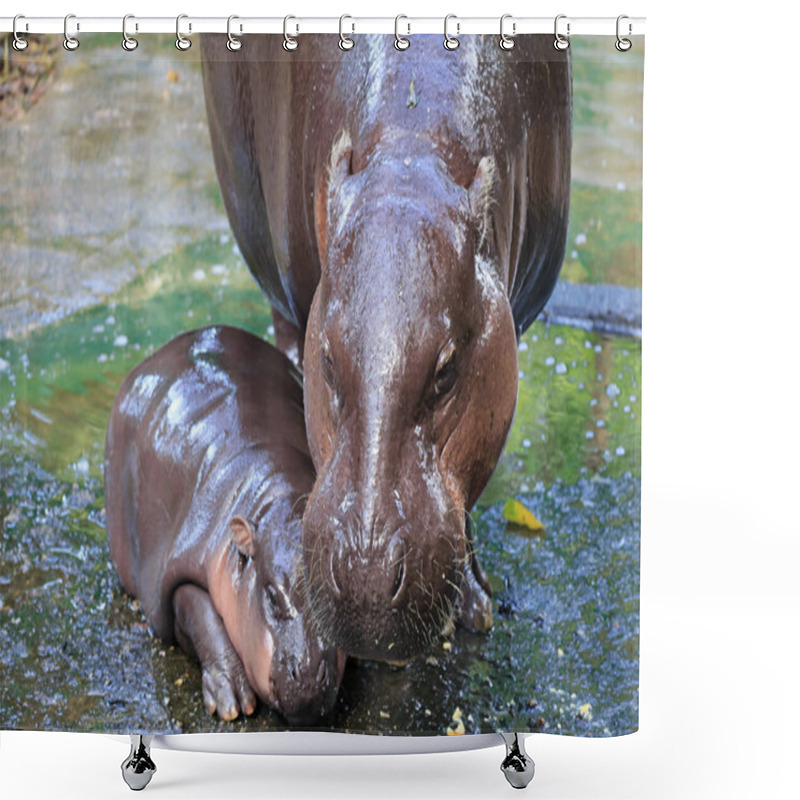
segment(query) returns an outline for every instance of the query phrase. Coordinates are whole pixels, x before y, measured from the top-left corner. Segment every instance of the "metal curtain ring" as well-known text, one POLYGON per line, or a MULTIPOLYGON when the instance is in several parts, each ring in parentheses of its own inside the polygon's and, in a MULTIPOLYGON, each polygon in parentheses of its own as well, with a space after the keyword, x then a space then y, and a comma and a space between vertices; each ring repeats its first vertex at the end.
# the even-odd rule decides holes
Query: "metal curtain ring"
MULTIPOLYGON (((127 21, 134 18, 134 15, 130 14, 126 14, 123 18, 122 27, 122 40, 121 45, 123 49, 129 52, 135 50, 138 46, 138 39, 131 37, 127 34, 127 21)), ((138 24, 136 28, 138 31, 138 24)))
MULTIPOLYGON (((625 52, 631 49, 632 43, 630 39, 621 37, 620 32, 620 24, 623 19, 629 19, 627 15, 621 15, 617 18, 616 29, 616 34, 617 40, 615 44, 616 49, 621 52, 625 52)), ((630 23, 628 23, 628 35, 631 35, 632 31, 632 27, 630 23)))
MULTIPOLYGON (((444 40, 443 44, 445 48, 450 51, 456 50, 460 44, 459 40, 455 37, 449 35, 448 30, 448 23, 450 19, 457 19, 456 14, 449 14, 445 17, 444 24, 444 40)), ((460 34, 460 23, 456 22, 456 36, 460 34)))
POLYGON ((563 51, 567 50, 570 45, 569 39, 570 31, 570 23, 567 21, 567 33, 566 37, 559 33, 558 26, 559 20, 568 18, 564 14, 560 14, 555 17, 554 30, 555 39, 554 40, 554 46, 556 50, 563 51))
MULTIPOLYGON (((231 29, 231 25, 233 20, 239 19, 239 17, 235 15, 231 15, 228 19, 227 26, 227 32, 228 40, 226 44, 229 51, 236 52, 240 50, 242 46, 242 41, 233 35, 231 29)), ((241 26, 240 31, 241 33, 241 26)))
MULTIPOLYGON (((291 52, 297 49, 298 45, 297 39, 288 33, 288 21, 297 18, 291 15, 287 15, 284 19, 283 34, 284 32, 284 40, 283 45, 284 49, 291 52)), ((296 31, 300 29, 296 26, 296 31)))
MULTIPOLYGON (((191 47, 191 40, 181 34, 180 27, 181 20, 188 18, 188 14, 179 14, 176 19, 176 40, 175 45, 178 50, 185 51, 191 47)), ((191 24, 190 26, 190 32, 191 30, 191 24)))
MULTIPOLYGON (((64 35, 63 48, 69 51, 75 51, 79 46, 79 40, 76 38, 69 35, 68 30, 68 24, 70 19, 76 18, 76 14, 69 14, 65 16, 64 25, 64 35)), ((79 30, 79 24, 76 24, 76 30, 79 30)))
MULTIPOLYGON (((339 24, 339 33, 340 37, 339 46, 342 51, 347 51, 353 48, 354 44, 354 40, 344 35, 343 29, 344 19, 352 19, 351 15, 345 14, 340 17, 339 24)), ((351 32, 354 32, 354 24, 351 22, 351 32)))
POLYGON ((509 36, 504 33, 504 23, 507 18, 512 18, 512 14, 504 14, 500 20, 500 37, 499 44, 500 48, 506 51, 513 49, 515 45, 515 41, 513 36, 516 32, 516 24, 512 22, 512 36, 509 36))
MULTIPOLYGON (((12 45, 15 50, 20 52, 25 50, 28 46, 29 43, 27 39, 20 37, 20 36, 17 30, 17 24, 19 19, 25 19, 24 15, 18 14, 13 19, 13 24, 12 28, 13 32, 13 36, 12 45)), ((26 32, 28 26, 26 22, 26 32)))
MULTIPOLYGON (((410 45, 410 41, 408 38, 399 36, 399 21, 402 19, 407 19, 407 15, 398 15, 395 19, 395 41, 394 45, 397 50, 402 51, 406 50, 410 45)), ((408 24, 408 32, 410 35, 410 24, 408 24)))

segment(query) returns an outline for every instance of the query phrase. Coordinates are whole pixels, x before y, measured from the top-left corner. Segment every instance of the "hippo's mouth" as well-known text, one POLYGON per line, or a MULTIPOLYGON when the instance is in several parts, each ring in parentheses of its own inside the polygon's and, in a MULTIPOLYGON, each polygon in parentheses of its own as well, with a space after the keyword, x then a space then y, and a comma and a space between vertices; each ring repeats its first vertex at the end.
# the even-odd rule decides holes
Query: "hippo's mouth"
POLYGON ((365 625, 356 620, 351 623, 346 620, 338 619, 331 624, 331 615, 321 608, 314 617, 320 636, 349 655, 357 658, 393 662, 405 662, 429 649, 454 616, 454 604, 449 600, 445 600, 430 621, 421 620, 417 614, 392 612, 382 625, 365 625))
POLYGON ((402 592, 393 593, 392 602, 386 603, 380 591, 371 591, 369 564, 353 560, 347 573, 347 586, 330 588, 330 582, 325 581, 319 568, 313 567, 325 562, 324 558, 314 559, 306 582, 307 598, 307 614, 322 640, 352 656, 364 659, 396 662, 410 659, 426 651, 446 629, 452 627, 464 573, 461 564, 455 560, 444 565, 434 560, 429 561, 425 571, 415 564, 406 564, 407 582, 402 592), (348 591, 348 587, 357 587, 358 591, 348 591))
POLYGON ((275 699, 275 706, 291 725, 296 726, 314 724, 328 716, 335 707, 340 679, 337 675, 337 654, 332 651, 320 657, 315 669, 287 669, 287 674, 273 684, 272 695, 275 699))

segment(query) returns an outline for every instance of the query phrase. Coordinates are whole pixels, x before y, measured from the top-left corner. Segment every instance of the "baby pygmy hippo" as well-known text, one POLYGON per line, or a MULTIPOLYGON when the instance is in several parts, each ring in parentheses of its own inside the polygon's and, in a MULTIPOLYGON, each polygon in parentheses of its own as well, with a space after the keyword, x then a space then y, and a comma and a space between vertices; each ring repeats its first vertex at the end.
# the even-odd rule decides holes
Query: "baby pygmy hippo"
POLYGON ((300 553, 302 512, 315 478, 306 440, 301 376, 288 359, 271 345, 244 331, 228 327, 211 327, 178 336, 129 373, 116 398, 108 426, 105 460, 105 488, 110 554, 126 589, 137 598, 153 631, 167 642, 176 640, 187 653, 197 656, 202 666, 203 699, 208 710, 227 720, 255 711, 258 697, 293 724, 311 724, 334 707, 346 658, 315 635, 304 615, 300 553))

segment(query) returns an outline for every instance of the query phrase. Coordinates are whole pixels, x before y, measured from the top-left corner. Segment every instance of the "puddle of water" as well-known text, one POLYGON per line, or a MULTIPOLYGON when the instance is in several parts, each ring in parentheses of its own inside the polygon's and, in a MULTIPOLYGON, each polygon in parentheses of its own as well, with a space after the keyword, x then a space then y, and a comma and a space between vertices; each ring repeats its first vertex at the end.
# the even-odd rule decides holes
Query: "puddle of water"
MULTIPOLYGON (((218 200, 196 67, 183 65, 177 82, 168 77, 172 56, 130 63, 104 56, 101 70, 72 60, 25 125, 2 127, 3 185, 0 189, 0 234, 4 244, 0 378, 0 727, 116 731, 265 730, 286 726, 269 711, 228 725, 209 717, 202 706, 199 669, 179 650, 153 639, 137 606, 121 589, 107 553, 101 471, 107 417, 118 386, 130 369, 180 331, 213 323, 238 325, 262 336, 271 330, 270 310, 238 255, 218 200), (65 184, 51 180, 65 147, 70 154, 67 177, 75 204, 61 208, 65 184), (168 149, 142 158, 140 171, 128 156, 148 140, 168 149), (41 133, 48 121, 63 141, 53 148, 41 133), (22 173, 32 188, 9 196, 22 173), (182 134, 163 134, 177 112, 182 134), (109 87, 127 81, 118 103, 109 87), (129 119, 130 102, 143 104, 129 119)), ((637 725, 641 343, 536 322, 520 342, 520 402, 504 455, 474 513, 480 557, 494 588, 495 629, 486 637, 461 631, 403 669, 372 663, 350 664, 330 727, 345 730, 444 733, 458 707, 467 733, 510 728, 595 736, 632 731, 637 725), (533 537, 509 528, 502 516, 503 504, 514 496, 544 522, 544 536, 533 537)), ((573 279, 639 286, 641 161, 636 124, 626 123, 625 108, 640 105, 639 73, 614 59, 593 64, 575 61, 575 183, 565 272, 573 279), (599 136, 604 155, 591 149, 599 136)))

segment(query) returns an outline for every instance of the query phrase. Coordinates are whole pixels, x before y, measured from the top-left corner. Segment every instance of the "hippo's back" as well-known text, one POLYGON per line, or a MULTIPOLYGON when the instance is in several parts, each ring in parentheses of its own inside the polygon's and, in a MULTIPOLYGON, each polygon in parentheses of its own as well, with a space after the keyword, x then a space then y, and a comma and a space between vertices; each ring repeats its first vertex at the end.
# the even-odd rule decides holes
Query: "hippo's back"
POLYGON ((393 36, 363 36, 349 53, 339 50, 336 36, 305 34, 298 53, 286 53, 281 36, 256 36, 241 52, 228 53, 224 34, 202 36, 204 89, 217 174, 230 221, 248 266, 277 311, 304 331, 326 253, 327 174, 334 140, 345 129, 353 144, 352 169, 356 174, 377 158, 402 158, 409 136, 431 143, 455 184, 467 190, 483 157, 491 156, 497 165, 493 212, 503 273, 518 334, 532 322, 553 291, 563 258, 568 220, 571 156, 572 81, 569 54, 552 48, 552 35, 520 35, 513 50, 501 51, 496 37, 464 36, 457 52, 444 51, 439 35, 414 36, 409 50, 397 52, 393 36))
POLYGON ((106 443, 105 482, 108 538, 113 561, 127 590, 137 597, 155 633, 169 640, 172 636, 171 594, 179 583, 190 582, 205 586, 205 560, 227 533, 226 521, 240 496, 256 481, 273 481, 286 491, 308 492, 308 477, 313 471, 307 449, 303 415, 301 377, 288 359, 269 344, 247 332, 227 327, 213 327, 179 335, 128 374, 116 398, 109 421, 106 443))

